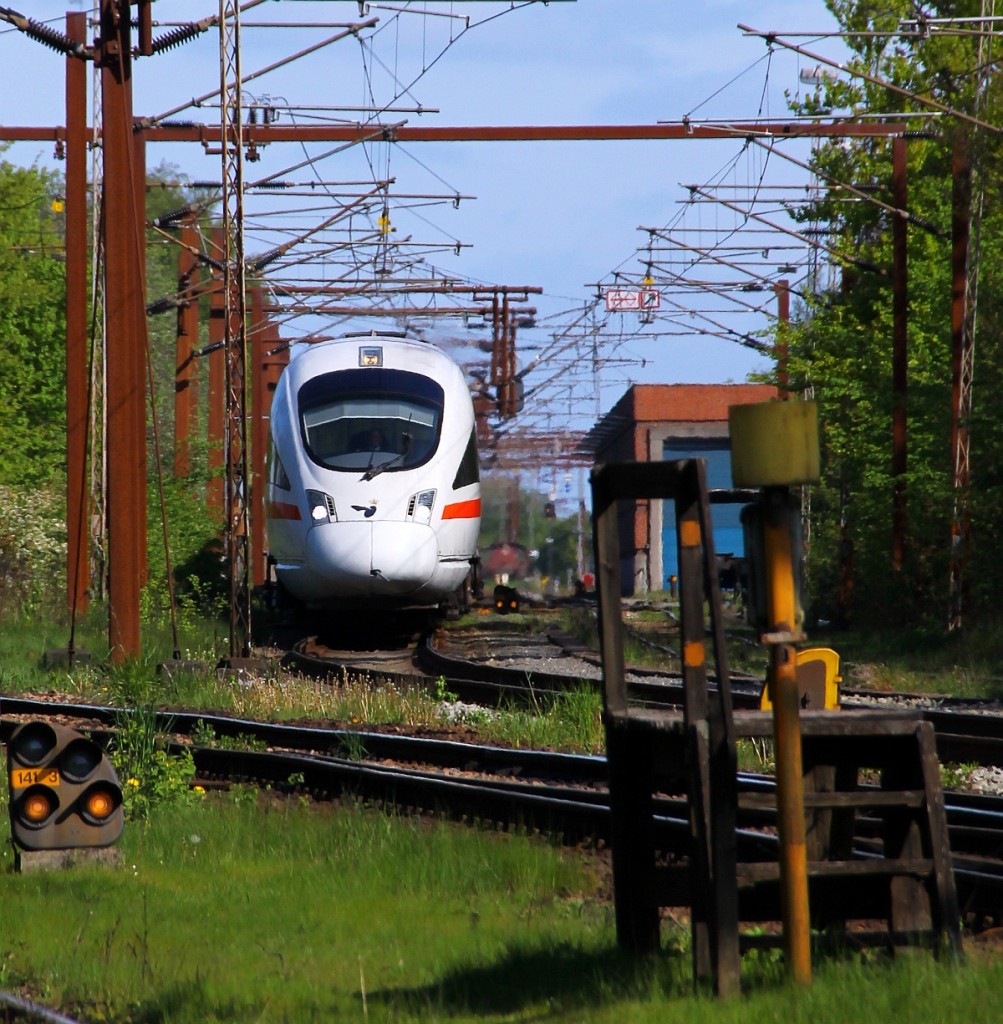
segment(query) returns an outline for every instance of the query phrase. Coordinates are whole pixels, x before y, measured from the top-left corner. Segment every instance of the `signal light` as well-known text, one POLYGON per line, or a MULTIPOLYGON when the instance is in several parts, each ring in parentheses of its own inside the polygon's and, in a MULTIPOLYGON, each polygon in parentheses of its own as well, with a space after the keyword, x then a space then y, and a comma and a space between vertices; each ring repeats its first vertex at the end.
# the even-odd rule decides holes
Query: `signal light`
POLYGON ((22 801, 22 808, 24 819, 33 825, 41 824, 51 815, 58 805, 49 791, 39 788, 27 791, 22 801))
POLYGON ((510 612, 518 612, 519 608, 519 601, 518 592, 513 588, 500 584, 494 588, 494 598, 495 608, 498 613, 504 615, 510 612))
POLYGON ((97 744, 68 727, 37 721, 25 724, 14 732, 8 744, 8 769, 12 839, 21 850, 35 851, 106 847, 114 844, 121 834, 124 823, 121 788, 111 763, 97 744))

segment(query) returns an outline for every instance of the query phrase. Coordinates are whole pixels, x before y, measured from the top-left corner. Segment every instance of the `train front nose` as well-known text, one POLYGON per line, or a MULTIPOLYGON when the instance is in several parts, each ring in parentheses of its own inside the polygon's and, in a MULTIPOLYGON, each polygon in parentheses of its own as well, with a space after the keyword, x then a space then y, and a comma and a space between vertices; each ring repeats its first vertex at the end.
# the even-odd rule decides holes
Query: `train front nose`
POLYGON ((429 581, 437 565, 438 549, 435 534, 429 526, 411 523, 391 522, 334 522, 311 528, 307 541, 306 560, 316 591, 307 598, 323 599, 330 590, 347 596, 372 597, 406 597, 429 581))

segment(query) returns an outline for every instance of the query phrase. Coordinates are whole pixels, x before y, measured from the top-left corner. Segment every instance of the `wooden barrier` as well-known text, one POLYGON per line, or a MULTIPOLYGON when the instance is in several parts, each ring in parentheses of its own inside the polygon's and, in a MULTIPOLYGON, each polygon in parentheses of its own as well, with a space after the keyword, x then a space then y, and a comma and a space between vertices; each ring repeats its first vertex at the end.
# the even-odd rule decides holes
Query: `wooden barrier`
MULTIPOLYGON (((772 740, 772 715, 761 711, 733 712, 703 460, 597 466, 592 475, 594 535, 612 826, 612 848, 617 937, 621 946, 643 955, 660 948, 660 907, 686 907, 690 911, 694 978, 723 996, 740 990, 741 949, 764 940, 780 944, 776 928, 758 936, 741 932, 740 924, 781 922, 780 867, 775 854, 738 856, 736 829, 739 811, 776 814, 775 792, 738 795, 736 740, 772 740), (680 637, 684 692, 683 713, 632 705, 624 666, 617 501, 660 498, 675 501, 679 552, 680 637), (656 846, 651 806, 654 795, 682 793, 688 794, 690 826, 685 858, 668 864, 656 846), (708 672, 708 640, 715 673, 708 672)), ((939 951, 960 952, 959 920, 939 772, 931 727, 910 711, 806 711, 801 719, 811 923, 816 938, 895 946, 926 944, 939 951), (864 848, 853 838, 865 818, 873 835, 864 848)))

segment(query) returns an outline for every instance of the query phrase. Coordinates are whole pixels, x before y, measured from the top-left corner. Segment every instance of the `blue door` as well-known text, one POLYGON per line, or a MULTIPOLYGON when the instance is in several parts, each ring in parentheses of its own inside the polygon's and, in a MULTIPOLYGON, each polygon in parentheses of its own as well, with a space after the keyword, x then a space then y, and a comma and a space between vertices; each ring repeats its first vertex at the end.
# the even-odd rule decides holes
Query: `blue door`
MULTIPOLYGON (((693 458, 705 458, 707 485, 709 489, 728 489, 732 488, 730 449, 727 440, 684 439, 664 442, 663 459, 672 461, 693 458)), ((740 518, 742 503, 711 505, 715 554, 742 557, 744 553, 743 536, 740 518)), ((678 559, 674 502, 666 500, 663 504, 663 528, 662 535, 663 573, 662 588, 668 589, 670 576, 678 575, 678 559)))

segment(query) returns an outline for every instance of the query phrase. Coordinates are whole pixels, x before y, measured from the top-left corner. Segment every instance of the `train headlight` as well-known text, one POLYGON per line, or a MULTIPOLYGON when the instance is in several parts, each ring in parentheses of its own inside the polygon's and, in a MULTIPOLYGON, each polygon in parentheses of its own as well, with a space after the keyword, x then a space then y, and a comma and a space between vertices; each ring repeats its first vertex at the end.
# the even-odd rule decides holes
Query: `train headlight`
POLYGON ((319 525, 337 520, 336 512, 333 499, 326 493, 314 490, 307 490, 306 494, 310 518, 314 524, 319 525))
POLYGON ((407 516, 413 522, 426 525, 430 522, 436 495, 436 490, 432 489, 413 494, 409 500, 407 516))

